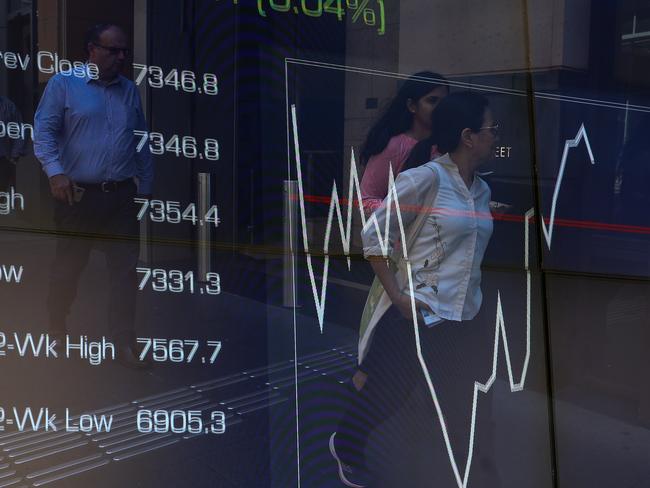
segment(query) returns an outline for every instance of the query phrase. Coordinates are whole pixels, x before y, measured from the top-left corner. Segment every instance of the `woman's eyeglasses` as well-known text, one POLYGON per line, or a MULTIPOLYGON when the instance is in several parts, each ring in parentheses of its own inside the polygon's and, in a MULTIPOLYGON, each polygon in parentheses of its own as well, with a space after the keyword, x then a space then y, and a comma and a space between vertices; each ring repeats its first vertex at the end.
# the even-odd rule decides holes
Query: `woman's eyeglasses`
POLYGON ((482 127, 478 130, 480 131, 485 129, 490 130, 495 137, 498 136, 499 132, 499 124, 496 124, 492 126, 488 126, 482 127))

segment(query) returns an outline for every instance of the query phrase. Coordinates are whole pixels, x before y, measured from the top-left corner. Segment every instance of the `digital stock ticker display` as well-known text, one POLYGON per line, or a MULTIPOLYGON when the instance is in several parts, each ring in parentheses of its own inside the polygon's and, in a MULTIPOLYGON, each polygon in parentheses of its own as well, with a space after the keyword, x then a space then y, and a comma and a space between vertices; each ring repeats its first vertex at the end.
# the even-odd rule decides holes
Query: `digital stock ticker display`
POLYGON ((0 487, 244 487, 638 488, 650 486, 650 387, 650 138, 650 6, 640 0, 491 1, 409 0, 5 0, 0 3, 0 467, 0 487))

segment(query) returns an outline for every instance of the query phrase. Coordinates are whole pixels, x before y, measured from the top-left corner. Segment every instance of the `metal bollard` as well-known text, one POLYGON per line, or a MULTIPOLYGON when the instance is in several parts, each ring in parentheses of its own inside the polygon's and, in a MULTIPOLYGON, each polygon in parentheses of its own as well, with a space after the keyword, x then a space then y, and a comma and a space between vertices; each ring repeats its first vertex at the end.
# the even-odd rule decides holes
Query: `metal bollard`
POLYGON ((283 237, 284 248, 283 257, 283 307, 299 307, 295 281, 295 271, 297 247, 298 205, 298 182, 294 180, 285 180, 283 186, 283 196, 284 200, 283 211, 283 224, 284 228, 283 237))
MULTIPOLYGON (((205 281, 207 273, 211 271, 211 226, 207 225, 203 225, 198 228, 197 251, 197 268, 199 280, 205 281)), ((211 185, 209 173, 198 173, 197 177, 198 195, 198 211, 199 215, 206 215, 210 207, 211 199, 211 185)))

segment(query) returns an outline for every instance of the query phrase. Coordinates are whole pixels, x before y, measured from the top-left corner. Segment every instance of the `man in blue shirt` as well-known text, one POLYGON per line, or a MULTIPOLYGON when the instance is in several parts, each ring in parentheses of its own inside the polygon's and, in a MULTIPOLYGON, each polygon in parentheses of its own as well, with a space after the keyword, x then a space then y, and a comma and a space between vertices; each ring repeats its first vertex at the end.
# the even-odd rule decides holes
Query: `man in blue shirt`
POLYGON ((109 275, 109 300, 108 321, 118 360, 131 367, 145 366, 137 358, 134 328, 137 278, 136 271, 139 250, 137 212, 134 198, 137 194, 148 195, 152 192, 153 172, 151 157, 147 147, 137 152, 134 130, 147 130, 139 95, 133 82, 120 75, 128 56, 127 38, 122 29, 112 24, 102 24, 91 28, 84 41, 89 63, 85 78, 60 72, 49 81, 35 115, 34 151, 48 177, 55 207, 55 222, 61 235, 57 240, 56 255, 51 271, 50 288, 47 303, 50 316, 50 333, 65 343, 66 319, 75 297, 79 277, 86 265, 91 249, 96 246, 106 253, 109 275))

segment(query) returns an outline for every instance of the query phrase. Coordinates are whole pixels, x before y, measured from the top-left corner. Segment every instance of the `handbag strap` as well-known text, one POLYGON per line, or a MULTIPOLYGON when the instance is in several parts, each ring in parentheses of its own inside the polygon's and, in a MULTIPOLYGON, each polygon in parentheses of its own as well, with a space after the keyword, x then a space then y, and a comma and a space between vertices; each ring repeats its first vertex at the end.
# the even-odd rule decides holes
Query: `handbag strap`
POLYGON ((424 165, 434 173, 434 180, 426 196, 425 200, 419 210, 416 219, 409 228, 408 234, 406 242, 407 248, 407 257, 409 256, 414 244, 415 240, 419 234, 429 213, 433 206, 438 193, 440 178, 436 168, 428 165, 424 165))

